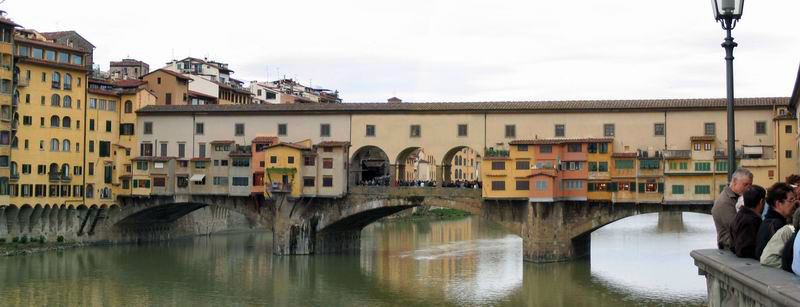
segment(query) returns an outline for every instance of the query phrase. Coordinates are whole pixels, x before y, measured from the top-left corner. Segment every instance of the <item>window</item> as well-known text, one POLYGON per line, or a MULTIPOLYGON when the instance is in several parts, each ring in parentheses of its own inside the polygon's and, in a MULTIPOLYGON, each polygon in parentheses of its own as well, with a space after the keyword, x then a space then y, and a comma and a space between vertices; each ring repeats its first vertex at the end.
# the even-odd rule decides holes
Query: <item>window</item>
POLYGON ((288 129, 287 124, 283 123, 284 124, 278 124, 278 135, 281 136, 287 136, 288 134, 288 129))
POLYGON ((492 181, 491 186, 493 191, 504 191, 505 189, 505 181, 492 181))
POLYGON ((151 143, 142 143, 140 146, 140 155, 143 156, 153 156, 153 144, 151 143))
POLYGON ((526 170, 530 169, 530 161, 526 160, 522 160, 520 161, 516 161, 516 169, 519 170, 526 170))
POLYGON ((590 153, 596 153, 597 151, 597 143, 589 143, 587 147, 587 152, 590 153))
POLYGON ((604 136, 607 137, 613 137, 615 134, 615 125, 613 124, 604 124, 603 126, 604 136))
POLYGON ((161 79, 159 76, 157 79, 157 84, 161 84, 161 79))
POLYGON ((205 158, 206 156, 206 144, 204 143, 199 143, 198 146, 198 156, 201 158, 205 158))
POLYGON ((294 164, 294 156, 288 156, 287 159, 287 163, 290 164, 294 164))
POLYGON ((542 145, 538 148, 540 149, 539 152, 542 153, 552 153, 552 145, 542 145))
POLYGON ((71 100, 72 100, 70 96, 66 95, 63 98, 63 107, 66 108, 71 108, 71 100))
POLYGON ((517 150, 521 152, 527 152, 528 150, 528 145, 517 145, 517 150))
POLYGON ((165 96, 165 104, 170 105, 172 102, 172 94, 170 93, 166 93, 165 96))
POLYGON ((166 142, 161 142, 160 145, 160 156, 163 157, 167 157, 168 155, 168 143, 166 142))
POLYGON ((333 159, 331 158, 324 158, 323 161, 323 169, 333 169, 333 159))
POLYGON ((615 160, 614 165, 615 165, 615 169, 633 169, 634 161, 632 160, 615 160))
POLYGON ((116 112, 116 101, 112 100, 109 100, 108 103, 108 111, 111 111, 116 112))
POLYGON ((249 178, 247 177, 232 177, 232 185, 235 186, 248 186, 249 184, 249 178))
POLYGON ((709 162, 695 162, 694 167, 695 167, 695 171, 711 171, 711 163, 709 162))
POLYGON ((537 191, 543 191, 547 190, 548 182, 543 180, 539 180, 538 182, 537 180, 535 186, 537 191))
POLYGON ((457 135, 460 137, 466 137, 468 133, 468 125, 466 124, 459 124, 457 127, 457 135))
MULTIPOLYGON (((94 169, 95 164, 93 162, 89 162, 87 166, 88 170, 88 175, 93 176, 94 174, 94 169)), ((145 164, 146 166, 146 162, 144 162, 145 164)), ((146 170, 146 167, 145 168, 146 170)))
POLYGON ((694 151, 700 151, 701 149, 701 143, 695 143, 693 147, 694 149, 694 151))
MULTIPOLYGON (((75 65, 82 65, 82 57, 78 55, 71 55, 71 63, 75 65)), ((78 85, 80 85, 79 83, 78 85)))
POLYGON ((786 150, 785 153, 785 158, 789 159, 792 158, 792 150, 786 150))
POLYGON ((682 185, 672 185, 672 194, 684 194, 684 186, 682 185))
POLYGON ((60 119, 59 117, 54 115, 55 116, 51 116, 50 123, 50 127, 52 127, 56 128, 60 126, 60 119))
POLYGON ((124 112, 127 113, 132 113, 132 101, 128 100, 124 102, 124 112))
POLYGON ((245 133, 245 125, 242 123, 236 123, 235 126, 235 135, 238 136, 243 136, 245 133))
POLYGON ((204 133, 204 123, 200 122, 199 123, 195 123, 195 134, 198 135, 203 135, 204 133))
POLYGON ((716 133, 716 128, 715 123, 705 123, 704 126, 704 135, 710 136, 714 136, 716 133))
POLYGON ((599 162, 598 165, 598 171, 601 172, 608 172, 608 162, 599 162))
POLYGON ((314 187, 315 185, 315 177, 304 177, 303 180, 303 186, 306 187, 314 187))
POLYGON ((322 185, 324 187, 333 187, 333 177, 331 176, 323 176, 322 185))
POLYGON ((60 105, 60 96, 56 94, 53 94, 51 97, 51 106, 55 107, 59 107, 60 105))
POLYGON ((555 136, 558 137, 564 137, 565 135, 565 125, 563 124, 556 124, 555 127, 555 136))
POLYGON ((153 180, 153 184, 152 182, 153 187, 165 187, 166 185, 166 178, 164 177, 154 177, 153 180))
POLYGON ((212 180, 213 185, 228 185, 228 177, 215 176, 212 180))
POLYGON ((710 186, 708 185, 695 185, 695 192, 694 194, 704 195, 706 194, 710 194, 710 186))
POLYGON ((664 136, 665 134, 665 124, 663 123, 655 123, 654 126, 654 135, 657 136, 664 136))
POLYGON ((72 86, 72 76, 69 74, 65 74, 64 77, 64 90, 71 90, 72 86))
POLYGON ((277 163, 277 156, 271 156, 270 159, 270 163, 273 164, 277 163))
POLYGON ((785 128, 785 133, 791 133, 793 132, 792 125, 786 125, 785 128))
POLYGON ((581 152, 582 150, 582 144, 570 143, 572 144, 568 144, 568 152, 581 152))
POLYGON ((582 167, 583 162, 577 161, 562 161, 561 164, 561 169, 564 170, 580 170, 582 167))
POLYGON ((579 180, 563 180, 562 183, 562 190, 582 190, 583 188, 583 181, 579 180))
POLYGON ((332 152, 333 152, 333 147, 328 146, 324 146, 323 149, 323 151, 327 153, 332 152))
POLYGON ((421 135, 421 126, 419 125, 411 125, 410 128, 410 137, 420 137, 421 135))
POLYGON ((766 122, 764 121, 759 121, 755 122, 755 134, 766 134, 766 122))
POLYGON ((119 131, 120 135, 126 135, 131 136, 135 134, 134 129, 134 124, 130 123, 126 124, 120 124, 119 131))
POLYGON ((508 138, 515 138, 516 136, 516 129, 515 125, 511 124, 512 125, 505 125, 505 137, 508 138))
POLYGON ((60 89, 61 87, 61 80, 60 73, 56 72, 53 72, 52 75, 52 88, 55 89, 60 89))
POLYGON ((715 164, 715 170, 718 172, 727 172, 728 168, 728 164, 727 161, 717 161, 715 164))
POLYGON ((97 100, 95 98, 91 98, 89 99, 88 108, 92 109, 96 109, 97 107, 97 100))
POLYGON ((588 167, 590 172, 596 172, 597 170, 597 162, 588 162, 588 167))
POLYGON ((330 135, 330 124, 320 124, 320 136, 323 137, 329 137, 330 135))
POLYGON ((375 125, 366 125, 366 136, 370 137, 374 137, 375 135, 375 125))
POLYGON ((494 161, 491 163, 492 169, 493 170, 505 170, 505 162, 503 161, 494 161))
POLYGON ((89 129, 90 131, 94 131, 95 129, 95 121, 94 119, 90 119, 89 124, 89 129))
POLYGON ((180 188, 184 188, 188 187, 189 179, 188 181, 188 176, 178 176, 177 179, 177 187, 180 188))
POLYGON ((639 165, 640 169, 658 169, 660 168, 659 161, 657 160, 640 160, 639 165))
POLYGON ((679 169, 682 170, 688 170, 688 162, 680 162, 679 165, 679 169))
POLYGON ((112 122, 109 120, 106 121, 105 130, 107 132, 112 132, 112 122))
POLYGON ((304 159, 304 166, 314 166, 315 164, 315 158, 312 156, 305 156, 304 159))
POLYGON ((519 191, 525 191, 529 190, 529 181, 525 180, 516 180, 516 190, 519 191))
POLYGON ((185 156, 185 143, 178 143, 178 157, 180 158, 184 158, 185 156))

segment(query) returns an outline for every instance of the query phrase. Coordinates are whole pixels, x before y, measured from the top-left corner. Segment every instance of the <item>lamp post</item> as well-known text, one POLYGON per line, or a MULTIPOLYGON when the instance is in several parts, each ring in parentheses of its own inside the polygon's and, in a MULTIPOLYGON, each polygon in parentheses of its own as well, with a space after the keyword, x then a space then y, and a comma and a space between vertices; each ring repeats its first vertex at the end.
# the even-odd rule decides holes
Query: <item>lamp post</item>
POLYGON ((734 101, 733 78, 733 49, 738 45, 733 40, 731 33, 733 29, 736 25, 742 14, 744 0, 711 0, 714 13, 715 20, 721 23, 722 28, 726 31, 727 35, 722 45, 726 52, 727 98, 727 126, 728 158, 728 182, 732 182, 732 176, 736 166, 735 138, 734 127, 734 101))

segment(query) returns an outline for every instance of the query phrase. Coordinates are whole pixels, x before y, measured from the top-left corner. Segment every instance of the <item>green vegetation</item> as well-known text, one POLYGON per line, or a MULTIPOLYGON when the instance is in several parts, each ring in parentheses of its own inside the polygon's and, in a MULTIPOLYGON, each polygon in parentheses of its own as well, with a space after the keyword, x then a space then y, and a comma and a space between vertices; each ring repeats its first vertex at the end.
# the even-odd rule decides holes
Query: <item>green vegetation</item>
POLYGON ((4 238, 0 238, 0 244, 2 244, 6 242, 6 239, 4 238))
POLYGON ((19 243, 22 244, 27 244, 28 242, 28 238, 27 236, 23 236, 20 240, 19 243))
POLYGON ((62 236, 58 236, 57 238, 57 242, 59 243, 63 243, 64 241, 64 237, 62 236))
POLYGON ((413 219, 424 219, 428 218, 435 219, 441 219, 456 218, 470 216, 470 213, 464 211, 446 208, 435 208, 435 209, 415 211, 410 218, 413 219))

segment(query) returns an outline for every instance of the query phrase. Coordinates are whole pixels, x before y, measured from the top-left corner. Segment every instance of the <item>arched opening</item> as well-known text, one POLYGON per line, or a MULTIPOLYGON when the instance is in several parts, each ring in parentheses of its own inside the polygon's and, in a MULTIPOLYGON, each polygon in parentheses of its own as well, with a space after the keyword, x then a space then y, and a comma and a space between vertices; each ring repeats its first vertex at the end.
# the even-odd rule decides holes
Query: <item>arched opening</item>
POLYGON ((51 97, 51 106, 55 107, 59 107, 60 105, 60 96, 57 94, 53 94, 51 97))
POLYGON ((51 139, 50 151, 53 152, 58 152, 60 149, 60 141, 57 139, 51 139))
POLYGON ((132 101, 130 100, 126 100, 124 104, 124 112, 127 113, 132 113, 133 106, 132 105, 132 101))
POLYGON ((351 179, 351 183, 355 185, 382 186, 388 186, 390 183, 389 158, 383 150, 375 146, 367 146, 359 148, 354 154, 350 165, 351 179))
POLYGON ((459 146, 451 149, 446 153, 441 161, 442 165, 442 172, 441 177, 443 187, 455 187, 480 188, 481 184, 481 153, 473 148, 466 146, 459 146))
MULTIPOLYGON (((62 127, 67 128, 71 128, 71 118, 68 116, 64 116, 62 120, 62 127)), ((66 103, 66 100, 65 101, 66 103)))
POLYGON ((71 108, 71 102, 72 100, 70 96, 69 95, 65 95, 63 98, 63 107, 66 108, 71 108))
POLYGON ((436 186, 439 172, 436 162, 435 156, 431 153, 420 147, 409 147, 399 153, 396 162, 396 181, 399 186, 418 186, 423 187, 436 186))
POLYGON ((50 121, 50 126, 54 128, 60 127, 60 119, 58 116, 54 115, 52 115, 50 121))

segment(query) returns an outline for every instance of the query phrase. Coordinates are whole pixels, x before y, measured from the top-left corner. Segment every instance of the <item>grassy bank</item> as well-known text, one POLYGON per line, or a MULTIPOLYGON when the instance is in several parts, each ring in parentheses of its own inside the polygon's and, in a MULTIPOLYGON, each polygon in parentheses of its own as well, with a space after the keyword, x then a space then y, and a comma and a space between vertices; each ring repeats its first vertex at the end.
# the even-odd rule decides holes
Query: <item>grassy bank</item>
POLYGON ((0 256, 10 256, 34 253, 57 250, 61 250, 86 245, 82 243, 68 242, 64 242, 64 238, 59 236, 59 238, 55 241, 48 242, 44 237, 30 238, 24 236, 22 237, 15 237, 10 240, 4 238, 0 238, 0 256))

